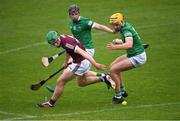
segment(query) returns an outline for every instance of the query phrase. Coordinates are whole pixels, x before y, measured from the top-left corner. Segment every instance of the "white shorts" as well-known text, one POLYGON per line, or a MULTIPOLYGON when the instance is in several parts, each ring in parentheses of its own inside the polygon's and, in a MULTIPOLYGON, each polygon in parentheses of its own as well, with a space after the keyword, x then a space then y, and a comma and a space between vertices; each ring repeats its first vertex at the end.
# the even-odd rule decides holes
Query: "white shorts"
POLYGON ((130 57, 129 59, 134 66, 137 67, 141 66, 141 65, 145 64, 145 63, 147 59, 145 50, 144 52, 138 55, 130 57))
POLYGON ((70 70, 71 71, 75 74, 80 76, 84 75, 88 70, 89 72, 89 70, 91 66, 90 62, 89 61, 85 59, 86 60, 84 60, 80 63, 73 63, 68 66, 68 67, 70 70))
POLYGON ((86 50, 93 58, 95 51, 94 49, 86 49, 86 50))
MULTIPOLYGON (((68 66, 71 71, 77 75, 81 76, 85 74, 86 72, 90 70, 91 64, 88 60, 84 59, 86 60, 84 60, 80 63, 79 64, 75 63, 73 63, 68 66)), ((94 49, 86 49, 86 50, 93 58, 94 54, 94 49)))

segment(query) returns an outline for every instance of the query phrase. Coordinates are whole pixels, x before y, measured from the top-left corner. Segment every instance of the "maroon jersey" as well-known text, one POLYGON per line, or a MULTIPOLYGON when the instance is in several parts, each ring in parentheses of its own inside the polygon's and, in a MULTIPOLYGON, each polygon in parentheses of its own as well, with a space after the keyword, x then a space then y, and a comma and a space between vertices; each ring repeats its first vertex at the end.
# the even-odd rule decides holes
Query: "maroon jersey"
POLYGON ((76 46, 77 46, 82 49, 85 50, 85 49, 81 43, 76 39, 73 37, 69 35, 62 35, 60 36, 61 44, 62 48, 64 48, 68 54, 72 57, 74 63, 81 63, 81 60, 82 62, 85 58, 81 55, 77 53, 75 53, 75 50, 76 46))

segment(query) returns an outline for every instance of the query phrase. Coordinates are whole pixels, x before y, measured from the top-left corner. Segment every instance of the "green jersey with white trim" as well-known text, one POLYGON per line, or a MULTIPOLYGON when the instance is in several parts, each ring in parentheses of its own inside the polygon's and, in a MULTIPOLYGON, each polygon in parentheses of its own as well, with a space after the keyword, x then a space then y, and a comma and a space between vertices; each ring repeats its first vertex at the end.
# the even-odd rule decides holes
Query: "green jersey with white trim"
POLYGON ((128 37, 132 37, 133 39, 133 47, 128 49, 127 50, 127 57, 131 57, 139 54, 143 52, 144 52, 144 50, 141 39, 136 31, 133 27, 133 26, 129 24, 129 23, 125 21, 123 26, 122 27, 120 32, 121 34, 122 41, 125 42, 125 38, 128 37))
POLYGON ((75 22, 72 20, 70 20, 70 25, 69 23, 71 31, 74 37, 80 41, 84 46, 85 48, 90 49, 94 48, 92 40, 91 31, 91 30, 93 23, 90 19, 80 16, 79 15, 79 20, 76 22, 75 22))

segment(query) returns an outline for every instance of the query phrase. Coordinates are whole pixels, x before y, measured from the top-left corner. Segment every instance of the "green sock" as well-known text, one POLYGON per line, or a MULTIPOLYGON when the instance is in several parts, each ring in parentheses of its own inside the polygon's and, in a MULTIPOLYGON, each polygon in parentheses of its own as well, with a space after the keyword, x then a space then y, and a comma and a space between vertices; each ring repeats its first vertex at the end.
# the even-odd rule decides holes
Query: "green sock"
POLYGON ((100 77, 105 75, 102 73, 97 72, 96 75, 96 76, 100 77))
POLYGON ((105 81, 103 77, 104 77, 105 74, 97 72, 96 75, 98 77, 99 77, 101 82, 104 82, 105 81))
POLYGON ((126 86, 122 85, 121 84, 120 89, 122 92, 126 91, 125 87, 126 86))
POLYGON ((115 93, 116 96, 121 96, 121 92, 120 94, 121 91, 118 91, 116 92, 115 93))

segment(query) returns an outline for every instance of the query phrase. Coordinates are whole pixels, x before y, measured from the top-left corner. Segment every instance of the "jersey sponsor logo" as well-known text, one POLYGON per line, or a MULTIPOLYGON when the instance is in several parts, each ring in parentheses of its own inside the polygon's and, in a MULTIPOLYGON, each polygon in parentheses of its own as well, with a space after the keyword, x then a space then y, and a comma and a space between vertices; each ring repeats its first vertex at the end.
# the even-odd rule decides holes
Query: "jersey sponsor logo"
POLYGON ((77 30, 81 30, 82 28, 82 26, 73 26, 73 30, 76 31, 77 30))
POLYGON ((73 50, 74 48, 74 46, 68 43, 67 43, 64 45, 68 48, 73 50))

